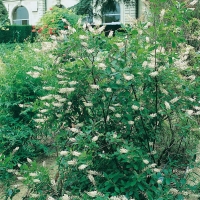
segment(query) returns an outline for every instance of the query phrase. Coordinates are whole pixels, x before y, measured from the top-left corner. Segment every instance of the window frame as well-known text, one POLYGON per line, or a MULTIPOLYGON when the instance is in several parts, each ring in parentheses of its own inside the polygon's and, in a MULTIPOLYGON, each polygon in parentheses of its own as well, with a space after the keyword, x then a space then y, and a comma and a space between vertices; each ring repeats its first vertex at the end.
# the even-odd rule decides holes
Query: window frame
POLYGON ((109 11, 108 11, 104 13, 102 13, 102 21, 103 25, 116 25, 117 23, 117 25, 121 24, 121 7, 120 3, 116 2, 117 6, 116 4, 116 11, 112 11, 111 10, 109 14, 109 11), (107 16, 119 16, 119 21, 115 22, 104 22, 106 21, 105 18, 107 16), (118 11, 119 8, 119 12, 116 12, 118 11), (117 8, 118 5, 118 9, 117 8), (115 12, 117 13, 114 13, 115 12))
POLYGON ((17 25, 29 25, 29 17, 29 13, 27 8, 23 6, 18 6, 18 7, 17 7, 13 10, 12 17, 12 24, 17 25), (19 18, 15 17, 15 11, 16 13, 18 8, 19 9, 21 7, 22 8, 23 7, 27 12, 25 15, 27 14, 28 16, 27 15, 28 18, 19 18), (27 23, 24 23, 25 22, 27 23))

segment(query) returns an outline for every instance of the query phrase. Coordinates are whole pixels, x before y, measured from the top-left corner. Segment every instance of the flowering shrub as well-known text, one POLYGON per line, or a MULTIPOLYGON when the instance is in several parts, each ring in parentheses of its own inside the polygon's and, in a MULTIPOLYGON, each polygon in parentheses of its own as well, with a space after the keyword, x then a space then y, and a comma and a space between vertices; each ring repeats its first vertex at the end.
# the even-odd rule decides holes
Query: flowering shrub
POLYGON ((78 21, 79 17, 73 13, 72 12, 72 11, 65 8, 59 8, 55 6, 48 11, 46 13, 40 20, 40 21, 38 24, 38 33, 39 33, 43 34, 41 35, 48 38, 49 36, 54 34, 58 34, 59 30, 64 30, 68 28, 68 24, 75 25, 78 21))
MULTIPOLYGON (((50 188, 42 191, 47 195, 51 195, 50 199, 56 198, 69 199, 127 199, 171 199, 175 198, 182 199, 188 195, 185 169, 193 165, 192 159, 195 152, 194 147, 196 145, 195 140, 199 137, 198 118, 200 109, 198 91, 198 74, 199 68, 196 61, 190 66, 188 60, 193 47, 185 44, 185 38, 181 23, 187 23, 184 19, 188 12, 186 5, 174 3, 173 10, 152 10, 152 22, 144 23, 138 22, 128 27, 124 27, 126 34, 112 38, 112 31, 107 38, 101 33, 105 27, 93 28, 88 24, 80 28, 71 28, 61 31, 58 37, 51 37, 58 43, 54 52, 57 57, 53 66, 48 72, 43 74, 43 96, 38 97, 39 113, 33 120, 38 123, 38 130, 45 129, 53 136, 57 152, 59 156, 58 163, 58 175, 53 183, 55 190, 53 194, 50 188)), ((26 73, 34 78, 32 73, 26 73)), ((151 7, 155 5, 152 0, 151 7)))

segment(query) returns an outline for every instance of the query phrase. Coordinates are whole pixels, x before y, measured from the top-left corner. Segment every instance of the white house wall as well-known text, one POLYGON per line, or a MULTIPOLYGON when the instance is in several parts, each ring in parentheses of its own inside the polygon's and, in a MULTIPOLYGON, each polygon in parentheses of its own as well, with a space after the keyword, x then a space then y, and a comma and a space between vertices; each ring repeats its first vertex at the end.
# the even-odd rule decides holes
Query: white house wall
MULTIPOLYGON (((28 10, 29 16, 29 24, 34 25, 36 25, 39 20, 45 12, 46 10, 50 10, 49 9, 57 4, 60 4, 67 8, 72 6, 78 3, 80 1, 78 0, 20 0, 4 0, 3 2, 8 11, 11 22, 13 21, 13 12, 19 5, 23 6, 28 10), (46 7, 45 5, 46 2, 46 7)), ((135 8, 130 6, 128 7, 122 4, 120 4, 121 15, 121 19, 120 22, 123 23, 129 23, 129 22, 131 18, 135 18, 136 14, 135 8)), ((144 6, 140 0, 139 2, 139 8, 138 13, 140 17, 144 11, 144 6)), ((94 22, 96 22, 101 23, 100 19, 95 19, 94 17, 94 22)))

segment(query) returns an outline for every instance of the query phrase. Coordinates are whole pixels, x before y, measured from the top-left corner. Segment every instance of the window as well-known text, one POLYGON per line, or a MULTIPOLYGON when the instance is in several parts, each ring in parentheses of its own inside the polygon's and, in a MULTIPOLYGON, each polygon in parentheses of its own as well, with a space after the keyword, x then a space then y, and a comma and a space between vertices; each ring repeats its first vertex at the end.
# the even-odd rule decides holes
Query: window
POLYGON ((105 4, 102 10, 103 22, 103 23, 108 24, 120 24, 120 7, 119 3, 115 3, 115 8, 111 10, 112 9, 108 9, 109 7, 107 8, 105 4))
POLYGON ((25 7, 21 6, 19 7, 18 7, 14 10, 13 15, 13 24, 20 25, 28 25, 29 23, 29 16, 28 11, 25 7))

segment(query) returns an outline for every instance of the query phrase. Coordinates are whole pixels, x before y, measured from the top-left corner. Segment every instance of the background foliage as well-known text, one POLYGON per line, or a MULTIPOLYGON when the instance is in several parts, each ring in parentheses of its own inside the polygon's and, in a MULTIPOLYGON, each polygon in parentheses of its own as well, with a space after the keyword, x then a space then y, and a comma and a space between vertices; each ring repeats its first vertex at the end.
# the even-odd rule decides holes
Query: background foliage
POLYGON ((6 25, 9 25, 10 22, 8 18, 8 14, 7 10, 4 5, 2 1, 3 0, 0 0, 0 28, 1 28, 6 25))

